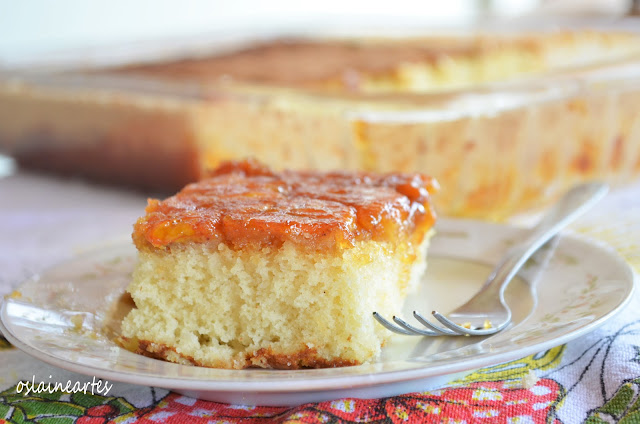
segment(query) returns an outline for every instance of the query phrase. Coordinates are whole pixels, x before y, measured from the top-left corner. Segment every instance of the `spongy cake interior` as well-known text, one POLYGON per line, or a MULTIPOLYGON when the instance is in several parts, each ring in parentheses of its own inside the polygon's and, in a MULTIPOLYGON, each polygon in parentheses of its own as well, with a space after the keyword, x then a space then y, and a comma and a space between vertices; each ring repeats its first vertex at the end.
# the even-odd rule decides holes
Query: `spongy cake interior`
POLYGON ((148 250, 139 252, 139 261, 128 289, 137 305, 122 322, 122 334, 126 339, 136 341, 139 352, 171 361, 212 367, 243 368, 254 366, 274 368, 328 367, 357 364, 374 359, 391 334, 372 318, 373 310, 389 316, 398 313, 411 286, 416 285, 426 266, 426 253, 429 237, 425 236, 421 244, 360 241, 350 248, 311 253, 298 245, 288 242, 277 248, 269 247, 253 250, 232 250, 225 245, 191 244, 173 246, 171 250, 148 250))

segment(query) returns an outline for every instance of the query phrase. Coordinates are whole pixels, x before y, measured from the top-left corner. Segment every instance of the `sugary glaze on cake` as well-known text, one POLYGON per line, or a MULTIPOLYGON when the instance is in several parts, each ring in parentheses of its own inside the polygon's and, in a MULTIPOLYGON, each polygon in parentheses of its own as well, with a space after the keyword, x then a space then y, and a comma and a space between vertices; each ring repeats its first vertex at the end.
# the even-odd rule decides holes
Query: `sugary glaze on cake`
POLYGON ((513 78, 521 75, 547 71, 558 67, 573 66, 594 61, 594 57, 605 59, 631 51, 639 51, 637 34, 620 32, 612 33, 589 31, 555 31, 547 33, 508 35, 473 35, 452 37, 438 36, 420 38, 384 39, 375 38, 345 39, 286 39, 269 42, 226 53, 151 64, 133 65, 114 70, 114 72, 205 83, 213 83, 224 80, 303 88, 372 92, 417 91, 439 90, 513 78))
POLYGON ((141 65, 122 68, 119 72, 147 74, 179 79, 186 78, 194 78, 201 81, 213 81, 222 77, 227 77, 260 83, 272 83, 284 85, 301 85, 330 80, 340 76, 347 78, 356 76, 356 72, 366 72, 374 74, 386 73, 395 68, 399 63, 424 61, 433 62, 445 54, 466 55, 472 54, 476 43, 471 40, 463 41, 450 39, 439 43, 391 43, 387 42, 371 43, 356 42, 285 40, 263 44, 224 54, 208 57, 188 59, 160 64, 141 65))
POLYGON ((145 215, 135 225, 133 238, 138 249, 166 249, 177 244, 192 243, 222 243, 233 249, 278 247, 287 241, 315 250, 344 248, 363 240, 392 241, 397 238, 412 237, 409 241, 419 244, 434 222, 435 214, 430 202, 430 194, 437 190, 437 182, 430 177, 419 174, 344 172, 292 171, 274 172, 252 160, 228 162, 211 173, 210 177, 189 185, 174 196, 162 201, 150 199, 145 215))

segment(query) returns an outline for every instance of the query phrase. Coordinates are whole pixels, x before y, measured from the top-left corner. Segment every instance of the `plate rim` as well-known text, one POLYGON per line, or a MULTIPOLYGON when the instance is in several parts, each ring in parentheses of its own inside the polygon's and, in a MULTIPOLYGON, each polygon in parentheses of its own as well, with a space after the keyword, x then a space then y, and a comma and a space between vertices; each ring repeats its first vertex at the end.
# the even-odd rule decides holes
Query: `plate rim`
MULTIPOLYGON (((303 376, 296 378, 289 376, 294 370, 269 370, 277 374, 273 379, 252 381, 227 379, 216 379, 151 375, 146 372, 140 372, 102 368, 76 362, 49 354, 26 343, 8 329, 4 322, 8 303, 12 300, 8 295, 4 297, 0 306, 0 332, 13 346, 46 363, 70 371, 124 383, 162 387, 170 390, 221 391, 238 393, 243 392, 257 392, 273 394, 281 394, 293 392, 313 392, 351 388, 356 389, 395 383, 414 381, 459 373, 506 362, 524 357, 568 342, 594 330, 619 313, 629 304, 636 290, 639 276, 615 249, 603 242, 571 231, 565 231, 561 236, 605 253, 631 277, 625 280, 627 291, 617 305, 597 318, 566 334, 526 346, 495 354, 487 354, 443 364, 424 363, 424 366, 404 369, 328 376, 303 376)), ((494 227, 502 231, 519 232, 527 229, 515 225, 456 218, 442 218, 438 221, 446 226, 494 227)), ((53 265, 38 274, 46 274, 49 270, 105 250, 108 247, 122 246, 121 242, 107 244, 53 265)), ((22 281, 14 290, 19 290, 21 286, 31 281, 33 277, 22 281)), ((231 372, 251 372, 251 370, 227 370, 231 372)), ((304 370, 308 373, 321 370, 304 370)), ((441 257, 452 258, 456 257, 442 255, 441 257)))

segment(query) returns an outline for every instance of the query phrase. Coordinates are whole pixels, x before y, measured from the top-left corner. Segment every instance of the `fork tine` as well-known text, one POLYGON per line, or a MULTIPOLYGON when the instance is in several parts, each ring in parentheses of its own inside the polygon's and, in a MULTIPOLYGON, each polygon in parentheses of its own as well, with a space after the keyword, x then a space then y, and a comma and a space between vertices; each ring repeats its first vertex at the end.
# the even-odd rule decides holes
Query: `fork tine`
POLYGON ((419 329, 407 323, 407 322, 396 316, 394 316, 393 319, 399 326, 409 331, 414 333, 415 335, 430 336, 437 336, 444 335, 440 332, 431 331, 429 330, 419 329))
POLYGON ((435 325, 428 321, 423 315, 416 311, 412 311, 414 316, 420 323, 434 332, 440 335, 458 335, 460 334, 446 328, 442 328, 435 325))
POLYGON ((408 335, 418 335, 409 331, 399 327, 391 323, 379 314, 377 312, 373 312, 373 315, 376 320, 382 325, 389 330, 399 334, 408 335))
POLYGON ((490 328, 471 329, 460 326, 436 311, 431 313, 446 329, 440 327, 431 323, 416 311, 413 312, 415 318, 427 328, 426 330, 419 329, 394 316, 395 325, 374 312, 374 317, 386 328, 397 333, 407 335, 450 335, 483 336, 495 334, 511 325, 512 313, 504 298, 505 288, 530 257, 569 224, 591 207, 608 192, 608 184, 594 182, 575 186, 566 194, 546 213, 544 218, 531 230, 529 236, 523 241, 509 248, 503 258, 494 269, 479 291, 469 300, 451 313, 452 317, 475 319, 478 315, 477 311, 486 309, 485 320, 490 317, 500 324, 496 326, 483 325, 490 328))
POLYGON ((478 330, 474 329, 469 329, 456 324, 438 312, 433 310, 432 314, 436 319, 448 328, 459 334, 463 335, 478 336, 490 335, 496 333, 500 331, 508 325, 511 321, 506 321, 506 322, 497 327, 493 327, 486 329, 482 329, 478 330))

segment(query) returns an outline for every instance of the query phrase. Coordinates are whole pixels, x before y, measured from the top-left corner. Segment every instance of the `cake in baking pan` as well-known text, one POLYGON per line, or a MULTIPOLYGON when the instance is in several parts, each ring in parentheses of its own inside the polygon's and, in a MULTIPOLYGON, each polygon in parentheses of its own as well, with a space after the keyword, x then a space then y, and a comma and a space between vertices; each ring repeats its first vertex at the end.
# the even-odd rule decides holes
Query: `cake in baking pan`
POLYGON ((640 173, 640 72, 640 37, 632 32, 581 30, 411 38, 276 39, 234 50, 154 62, 37 76, 25 75, 0 80, 0 150, 17 158, 22 165, 170 193, 199 178, 224 161, 253 156, 275 169, 345 169, 378 172, 427 172, 448 189, 434 200, 437 210, 444 215, 502 219, 516 212, 544 205, 577 181, 597 178, 616 183, 634 180, 640 173))
POLYGON ((164 200, 150 200, 145 215, 135 223, 133 239, 139 252, 139 260, 128 288, 136 307, 123 319, 120 342, 123 346, 142 354, 175 362, 200 366, 239 369, 250 367, 286 369, 333 367, 360 364, 374 359, 391 333, 374 320, 372 311, 390 314, 401 309, 405 297, 416 286, 426 267, 426 250, 435 220, 430 196, 438 190, 435 180, 422 174, 300 171, 274 172, 253 160, 226 163, 199 182, 188 185, 177 194, 164 200))

